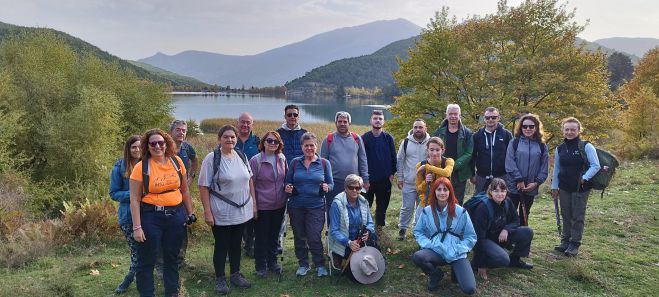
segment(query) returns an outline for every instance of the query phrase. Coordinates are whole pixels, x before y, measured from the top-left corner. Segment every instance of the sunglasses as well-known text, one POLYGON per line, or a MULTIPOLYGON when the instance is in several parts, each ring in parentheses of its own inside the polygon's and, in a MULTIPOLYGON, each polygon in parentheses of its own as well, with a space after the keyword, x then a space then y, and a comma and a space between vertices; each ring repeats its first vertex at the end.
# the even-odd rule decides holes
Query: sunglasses
POLYGON ((522 125, 522 128, 525 129, 534 129, 535 127, 535 125, 522 125))
POLYGON ((280 143, 280 141, 275 139, 269 139, 269 138, 264 141, 269 144, 274 144, 279 145, 280 143))
POLYGON ((164 147, 165 147, 166 142, 164 141, 152 141, 154 142, 149 142, 149 145, 154 148, 157 146, 164 147))
POLYGON ((286 116, 289 117, 298 117, 298 113, 287 113, 286 116))
POLYGON ((487 120, 494 120, 498 118, 500 116, 485 116, 484 118, 487 120))
POLYGON ((347 186, 346 188, 353 191, 361 191, 362 187, 360 186, 347 186))

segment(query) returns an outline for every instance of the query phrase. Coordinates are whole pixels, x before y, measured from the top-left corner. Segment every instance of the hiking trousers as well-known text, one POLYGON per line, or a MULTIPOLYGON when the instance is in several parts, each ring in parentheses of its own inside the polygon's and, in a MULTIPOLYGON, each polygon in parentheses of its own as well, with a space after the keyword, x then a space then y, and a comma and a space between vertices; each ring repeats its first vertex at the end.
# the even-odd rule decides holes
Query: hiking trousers
POLYGON ((376 226, 385 226, 386 212, 390 201, 391 193, 391 189, 392 185, 388 178, 386 181, 376 182, 371 182, 368 190, 365 196, 366 199, 369 203, 369 207, 372 207, 374 201, 376 202, 375 217, 375 222, 376 226))
MULTIPOLYGON (((481 247, 479 252, 485 253, 485 267, 490 268, 507 267, 510 262, 510 258, 518 257, 528 257, 530 252, 531 244, 533 237, 533 232, 531 228, 521 226, 508 234, 507 242, 500 244, 490 239, 485 239, 479 240, 481 247), (506 250, 507 249, 512 249, 510 256, 506 250)), ((474 256, 476 259, 477 255, 474 256)))
POLYGON ((418 196, 415 185, 405 183, 402 190, 402 204, 400 210, 399 229, 407 230, 412 220, 416 207, 418 196))
POLYGON ((308 209, 310 208, 289 208, 289 214, 291 226, 293 231, 295 252, 300 267, 309 267, 308 255, 311 251, 312 260, 316 267, 325 266, 323 251, 322 233, 325 223, 325 214, 323 208, 308 209))
POLYGON ((463 293, 470 295, 475 293, 476 289, 476 283, 473 271, 469 262, 466 258, 464 258, 448 263, 437 253, 430 249, 421 249, 412 255, 412 260, 416 266, 420 267, 423 272, 430 275, 440 270, 439 266, 450 265, 458 283, 463 293))
POLYGON ((584 227, 585 216, 588 198, 591 191, 579 192, 570 192, 560 189, 559 192, 559 198, 561 210, 561 214, 563 219, 563 228, 562 241, 567 242, 571 242, 579 246, 581 243, 584 227))

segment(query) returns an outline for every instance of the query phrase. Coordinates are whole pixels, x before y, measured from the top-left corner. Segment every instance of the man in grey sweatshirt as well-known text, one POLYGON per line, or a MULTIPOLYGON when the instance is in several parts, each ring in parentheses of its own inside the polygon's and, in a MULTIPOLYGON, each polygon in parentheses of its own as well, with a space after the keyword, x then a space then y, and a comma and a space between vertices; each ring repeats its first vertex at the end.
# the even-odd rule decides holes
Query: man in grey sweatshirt
POLYGON ((416 119, 413 125, 413 129, 409 132, 407 138, 402 141, 399 147, 397 158, 398 169, 397 174, 397 181, 398 188, 402 190, 402 205, 400 211, 400 226, 398 240, 404 240, 406 231, 413 217, 416 207, 416 203, 418 195, 415 182, 416 176, 416 164, 427 159, 427 155, 426 144, 430 138, 425 121, 422 119, 416 119))
POLYGON ((344 191, 344 182, 346 177, 350 174, 355 174, 360 176, 364 181, 364 191, 368 190, 369 186, 368 164, 363 141, 358 134, 349 131, 349 127, 351 123, 351 116, 348 112, 342 111, 338 111, 335 117, 336 132, 331 133, 323 140, 320 151, 320 156, 328 160, 331 165, 334 184, 333 191, 326 194, 326 212, 327 212, 335 196, 344 191))

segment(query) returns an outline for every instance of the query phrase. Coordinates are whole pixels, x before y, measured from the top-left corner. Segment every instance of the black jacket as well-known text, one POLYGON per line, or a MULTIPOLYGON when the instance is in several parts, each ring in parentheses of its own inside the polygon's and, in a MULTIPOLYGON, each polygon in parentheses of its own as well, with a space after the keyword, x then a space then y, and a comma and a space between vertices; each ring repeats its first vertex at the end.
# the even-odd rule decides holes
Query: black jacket
POLYGON ((500 206, 490 198, 485 202, 478 205, 472 217, 475 218, 473 225, 477 236, 477 242, 474 249, 474 262, 477 267, 485 267, 485 254, 481 249, 483 240, 487 239, 491 240, 500 245, 506 247, 505 243, 499 243, 498 237, 502 230, 506 229, 509 235, 519 227, 519 218, 512 202, 507 197, 500 206), (490 219, 488 207, 491 207, 492 213, 492 218, 490 219))
POLYGON ((495 177, 501 177, 506 174, 505 161, 508 144, 513 138, 512 133, 508 130, 499 122, 497 127, 493 133, 487 133, 484 127, 480 129, 475 133, 473 135, 474 146, 472 158, 472 165, 475 169, 476 174, 482 177, 485 177, 491 175, 495 177), (493 146, 492 144, 492 137, 495 137, 493 146))

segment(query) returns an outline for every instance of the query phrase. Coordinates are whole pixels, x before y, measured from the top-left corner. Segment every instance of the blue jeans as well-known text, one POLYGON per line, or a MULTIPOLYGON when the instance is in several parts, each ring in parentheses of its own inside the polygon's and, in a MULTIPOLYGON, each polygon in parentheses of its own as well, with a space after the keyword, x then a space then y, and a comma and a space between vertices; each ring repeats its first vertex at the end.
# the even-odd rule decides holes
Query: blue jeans
POLYGON ((463 293, 470 295, 475 293, 476 287, 475 277, 469 262, 466 258, 459 259, 452 262, 448 263, 437 253, 430 249, 421 249, 412 256, 412 260, 416 266, 420 267, 424 273, 429 274, 437 273, 439 266, 450 265, 458 283, 463 293))
POLYGON ((178 291, 179 277, 177 259, 182 243, 184 234, 186 230, 184 226, 186 214, 182 204, 175 209, 175 213, 167 213, 160 211, 140 211, 142 229, 146 238, 144 242, 137 244, 138 250, 138 260, 136 272, 136 284, 141 296, 154 296, 154 288, 153 271, 158 250, 162 248, 163 256, 163 279, 166 297, 178 291))

